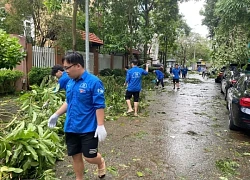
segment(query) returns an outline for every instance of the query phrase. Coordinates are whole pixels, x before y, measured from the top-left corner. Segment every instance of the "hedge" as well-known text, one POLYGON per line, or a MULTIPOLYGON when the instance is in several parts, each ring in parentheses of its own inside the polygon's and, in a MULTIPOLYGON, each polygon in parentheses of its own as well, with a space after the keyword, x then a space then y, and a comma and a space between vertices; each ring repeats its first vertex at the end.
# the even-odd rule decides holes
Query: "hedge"
POLYGON ((0 91, 1 95, 3 93, 11 93, 15 92, 16 88, 15 87, 16 81, 24 75, 23 72, 15 70, 0 70, 0 91))

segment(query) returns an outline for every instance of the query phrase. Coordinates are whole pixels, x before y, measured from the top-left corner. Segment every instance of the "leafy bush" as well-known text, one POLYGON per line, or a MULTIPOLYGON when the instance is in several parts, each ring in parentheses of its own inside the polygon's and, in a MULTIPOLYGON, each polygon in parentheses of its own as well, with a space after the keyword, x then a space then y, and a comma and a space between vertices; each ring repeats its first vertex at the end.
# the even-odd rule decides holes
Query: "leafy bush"
POLYGON ((109 68, 101 70, 99 74, 102 76, 113 76, 114 74, 115 77, 120 76, 125 76, 126 74, 125 70, 121 69, 110 69, 109 68))
POLYGON ((0 93, 10 93, 15 91, 15 84, 17 80, 23 76, 23 73, 21 71, 13 70, 0 70, 0 93))
POLYGON ((64 146, 63 138, 57 135, 62 131, 62 120, 64 116, 60 117, 56 128, 52 130, 47 127, 48 118, 63 102, 65 95, 61 92, 56 94, 53 92, 54 86, 49 87, 46 83, 47 87, 41 86, 32 86, 32 91, 27 92, 20 97, 21 105, 21 110, 11 122, 3 129, 1 129, 0 140, 0 179, 39 179, 43 180, 50 179, 56 179, 55 174, 52 169, 54 167, 56 160, 63 158, 65 149, 64 146), (48 101, 50 108, 42 108, 43 104, 48 101))
POLYGON ((10 37, 7 33, 0 29, 0 68, 3 68, 12 69, 18 64, 22 61, 25 56, 25 53, 20 50, 23 48, 19 43, 19 41, 18 39, 14 37, 10 37))
POLYGON ((29 80, 29 84, 32 85, 37 84, 35 85, 40 85, 43 80, 43 78, 49 75, 50 75, 51 71, 51 68, 44 68, 32 67, 31 71, 28 74, 29 80))
POLYGON ((112 76, 113 75, 112 71, 113 70, 108 68, 106 69, 101 70, 99 74, 102 76, 112 76))

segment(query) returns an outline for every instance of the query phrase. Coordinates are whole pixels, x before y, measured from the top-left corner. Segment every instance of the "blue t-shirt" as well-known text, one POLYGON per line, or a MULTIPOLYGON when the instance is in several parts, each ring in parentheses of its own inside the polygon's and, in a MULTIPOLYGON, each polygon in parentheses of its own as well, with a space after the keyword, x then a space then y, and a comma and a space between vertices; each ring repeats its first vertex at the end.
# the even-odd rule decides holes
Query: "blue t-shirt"
POLYGON ((173 75, 174 75, 173 79, 179 79, 179 77, 180 69, 178 68, 174 68, 172 71, 173 75))
POLYGON ((65 71, 61 74, 63 75, 59 78, 58 82, 60 86, 59 90, 66 90, 66 86, 67 84, 70 79, 70 78, 66 72, 65 71))
POLYGON ((164 74, 159 70, 155 70, 155 72, 157 79, 161 80, 162 79, 164 78, 164 74))
POLYGON ((182 70, 181 68, 182 74, 187 74, 188 69, 187 68, 183 68, 182 70))
POLYGON ((97 123, 96 110, 105 108, 104 86, 100 79, 93 75, 85 71, 82 75, 80 79, 76 80, 71 79, 67 84, 66 93, 67 110, 66 115, 66 120, 64 126, 64 132, 81 133, 94 132, 97 127, 97 123))
POLYGON ((128 85, 127 90, 132 92, 136 92, 141 91, 142 81, 142 75, 146 75, 149 73, 143 69, 136 66, 133 67, 127 71, 126 79, 126 83, 128 83, 128 85))

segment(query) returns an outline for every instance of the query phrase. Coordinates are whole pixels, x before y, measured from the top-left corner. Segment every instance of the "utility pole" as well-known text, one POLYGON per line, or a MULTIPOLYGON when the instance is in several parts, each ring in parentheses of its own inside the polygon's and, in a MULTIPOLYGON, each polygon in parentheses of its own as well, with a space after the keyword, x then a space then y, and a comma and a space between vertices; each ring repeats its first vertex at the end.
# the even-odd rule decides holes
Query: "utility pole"
POLYGON ((86 62, 86 67, 85 67, 87 71, 90 71, 89 62, 89 0, 85 0, 85 46, 86 62))

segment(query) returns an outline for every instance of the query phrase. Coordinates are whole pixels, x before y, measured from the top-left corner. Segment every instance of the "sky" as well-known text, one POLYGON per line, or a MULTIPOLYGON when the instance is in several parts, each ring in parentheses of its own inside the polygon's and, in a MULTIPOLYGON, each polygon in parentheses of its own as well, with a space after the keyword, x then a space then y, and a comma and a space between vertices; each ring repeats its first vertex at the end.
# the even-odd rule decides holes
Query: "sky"
POLYGON ((180 3, 179 7, 180 11, 181 14, 184 15, 184 18, 189 26, 192 28, 192 31, 198 33, 202 35, 200 36, 207 37, 205 36, 209 33, 208 32, 207 28, 208 27, 200 25, 202 24, 202 20, 204 17, 199 14, 200 10, 203 9, 203 5, 205 4, 205 0, 201 0, 197 2, 193 0, 190 0, 187 2, 180 3))

